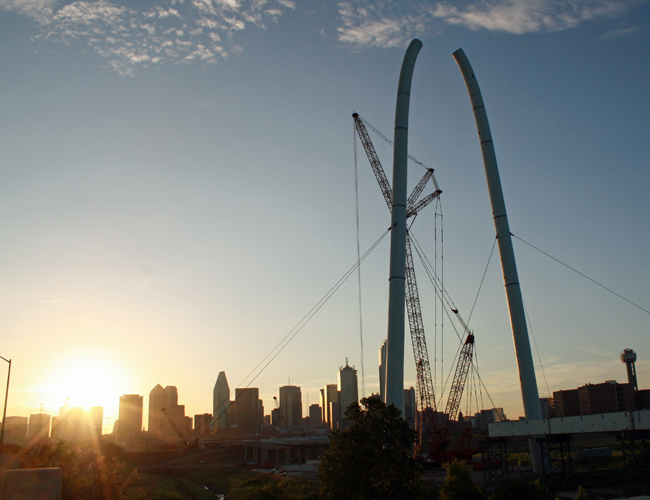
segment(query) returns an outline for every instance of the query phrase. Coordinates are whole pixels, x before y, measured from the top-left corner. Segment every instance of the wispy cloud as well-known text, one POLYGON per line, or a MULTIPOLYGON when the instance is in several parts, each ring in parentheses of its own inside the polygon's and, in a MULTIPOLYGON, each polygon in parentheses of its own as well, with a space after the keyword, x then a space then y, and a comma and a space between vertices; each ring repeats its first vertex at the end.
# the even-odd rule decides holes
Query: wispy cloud
POLYGON ((54 0, 0 0, 0 9, 9 10, 31 17, 40 27, 42 31, 37 40, 71 45, 75 44, 86 50, 90 50, 106 58, 108 65, 121 74, 132 75, 137 67, 148 67, 166 62, 214 64, 242 51, 236 40, 236 34, 250 27, 264 28, 266 22, 273 22, 288 9, 295 9, 294 2, 287 0, 159 0, 158 5, 144 9, 138 1, 126 2, 103 0, 78 0, 64 3, 54 0))
MULTIPOLYGON (((392 2, 370 2, 366 0, 339 1, 338 7, 341 23, 338 33, 339 39, 344 42, 361 46, 389 47, 402 45, 412 38, 429 34, 445 25, 461 26, 473 30, 484 30, 517 34, 540 32, 553 32, 573 28, 584 22, 619 17, 640 4, 642 0, 475 0, 461 2, 431 2, 421 1, 400 2, 400 9, 392 2)), ((617 36, 627 36, 623 31, 617 36)))
POLYGON ((639 28, 637 27, 629 27, 610 31, 604 34, 603 34, 601 38, 606 39, 610 39, 630 37, 634 36, 638 34, 639 28))

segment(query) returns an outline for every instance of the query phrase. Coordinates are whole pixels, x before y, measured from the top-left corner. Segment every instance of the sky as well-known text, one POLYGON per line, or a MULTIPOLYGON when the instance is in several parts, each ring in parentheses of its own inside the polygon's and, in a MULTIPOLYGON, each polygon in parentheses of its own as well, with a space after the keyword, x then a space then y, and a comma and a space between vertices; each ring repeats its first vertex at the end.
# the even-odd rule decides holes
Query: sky
MULTIPOLYGON (((225 371, 231 387, 258 386, 268 415, 281 385, 302 386, 303 405, 319 403, 319 389, 332 382, 346 360, 358 369, 362 395, 378 392, 378 348, 386 336, 389 250, 386 237, 354 273, 294 337, 294 328, 357 261, 357 237, 362 254, 384 234, 391 220, 360 144, 355 142, 351 114, 356 111, 386 136, 392 137, 397 81, 405 49, 414 37, 424 43, 413 73, 408 152, 434 171, 442 193, 439 206, 430 205, 416 220, 412 230, 476 337, 477 367, 485 386, 468 385, 461 412, 473 412, 496 405, 512 419, 524 414, 498 256, 490 256, 495 233, 469 96, 451 53, 462 47, 477 75, 490 121, 512 233, 638 305, 650 311, 649 226, 650 4, 635 0, 346 1, 292 0, 0 0, 0 356, 13 360, 7 416, 56 411, 64 404, 104 405, 107 429, 111 429, 121 394, 145 395, 156 385, 176 385, 187 415, 212 412, 212 390, 219 371, 225 371), (292 339, 281 351, 276 348, 288 334, 292 339)), ((514 239, 514 245, 531 334, 540 396, 590 383, 627 379, 618 354, 628 346, 637 352, 639 386, 650 388, 650 314, 514 239)), ((451 323, 438 308, 427 275, 418 271, 429 351, 440 398, 460 342, 451 323)), ((370 135, 390 179, 393 151, 379 136, 370 135)), ((411 351, 406 347, 406 386, 416 385, 411 351)), ((414 186, 424 169, 411 163, 408 184, 414 186)))

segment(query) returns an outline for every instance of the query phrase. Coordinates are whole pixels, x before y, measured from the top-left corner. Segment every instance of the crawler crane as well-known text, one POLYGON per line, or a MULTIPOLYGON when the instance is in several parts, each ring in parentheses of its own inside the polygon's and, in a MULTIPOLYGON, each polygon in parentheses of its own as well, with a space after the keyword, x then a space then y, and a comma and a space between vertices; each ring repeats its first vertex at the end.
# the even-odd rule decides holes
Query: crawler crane
MULTIPOLYGON (((416 368, 418 400, 417 405, 422 421, 418 430, 422 441, 428 445, 428 459, 438 463, 456 458, 468 459, 472 453, 468 450, 469 442, 465 436, 454 449, 449 449, 453 424, 456 419, 473 354, 474 337, 461 319, 467 337, 460 354, 445 411, 447 418, 438 418, 437 407, 426 342, 413 258, 410 233, 407 228, 406 253, 406 304, 416 368)), ((355 112, 353 117, 357 134, 363 146, 389 210, 392 210, 392 190, 366 128, 363 119, 355 112)), ((424 208, 442 194, 433 175, 433 169, 428 169, 409 197, 407 203, 407 219, 413 219, 424 208), (434 192, 417 201, 429 181, 434 184, 434 192)))

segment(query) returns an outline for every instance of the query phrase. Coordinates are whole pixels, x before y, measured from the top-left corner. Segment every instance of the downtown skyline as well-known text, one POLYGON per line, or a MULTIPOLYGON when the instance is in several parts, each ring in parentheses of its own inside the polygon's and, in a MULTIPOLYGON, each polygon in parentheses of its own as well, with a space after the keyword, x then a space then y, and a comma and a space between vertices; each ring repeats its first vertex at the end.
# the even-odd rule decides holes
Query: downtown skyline
MULTIPOLYGON (((592 0, 447 4, 415 1, 389 7, 373 2, 175 2, 0 0, 2 85, 0 129, 0 330, 4 341, 0 354, 13 362, 7 415, 30 415, 40 408, 58 409, 66 401, 102 406, 115 419, 120 394, 147 394, 156 383, 177 385, 188 415, 208 413, 214 381, 225 370, 232 388, 246 386, 256 366, 357 260, 352 115, 354 110, 391 138, 399 66, 410 38, 419 37, 424 45, 414 71, 409 152, 436 171, 444 208, 445 286, 467 320, 495 237, 476 132, 462 78, 450 54, 462 46, 476 71, 490 119, 512 232, 646 309, 650 309, 650 272, 645 259, 650 240, 648 85, 650 71, 638 61, 648 60, 648 2, 592 0)), ((515 249, 524 299, 531 323, 539 393, 626 377, 617 355, 626 347, 637 351, 639 387, 650 387, 650 316, 515 240, 515 249)), ((377 352, 387 333, 388 247, 386 239, 362 265, 363 359, 360 347, 357 277, 353 275, 254 382, 267 405, 289 379, 315 404, 320 387, 336 381, 335 369, 347 356, 359 371, 360 397, 379 391, 377 352)), ((523 412, 498 258, 494 254, 471 319, 481 375, 495 401, 512 419, 523 412)), ((358 142, 361 253, 385 232, 390 219, 358 142)), ((423 305, 431 356, 445 354, 436 366, 438 382, 446 376, 459 341, 447 323, 443 342, 425 290, 423 305)), ((431 210, 419 216, 413 230, 427 252, 433 253, 434 218, 431 210)), ((391 150, 372 136, 387 174, 391 173, 391 150)), ((407 340, 405 386, 416 386, 410 347, 407 340)), ((409 184, 414 185, 422 171, 410 168, 409 184)))

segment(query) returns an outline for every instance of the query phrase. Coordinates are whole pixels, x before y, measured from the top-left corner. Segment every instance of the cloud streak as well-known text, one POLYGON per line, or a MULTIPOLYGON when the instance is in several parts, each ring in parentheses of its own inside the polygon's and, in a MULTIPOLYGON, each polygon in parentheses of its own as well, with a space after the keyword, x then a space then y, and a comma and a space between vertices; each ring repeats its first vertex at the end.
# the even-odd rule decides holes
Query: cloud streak
POLYGON ((236 40, 237 34, 252 26, 262 30, 267 22, 275 22, 287 9, 295 9, 295 4, 289 0, 160 0, 157 5, 143 9, 138 1, 122 2, 106 0, 79 0, 62 3, 55 0, 0 0, 0 8, 29 16, 41 27, 41 34, 35 38, 42 42, 56 42, 68 45, 79 45, 82 49, 94 52, 105 58, 109 66, 122 75, 133 75, 137 67, 148 67, 168 62, 214 64, 242 51, 236 40))
MULTIPOLYGON (((351 0, 338 2, 338 10, 341 22, 338 32, 339 40, 353 45, 383 47, 401 46, 414 37, 428 35, 448 25, 464 27, 473 30, 484 30, 514 34, 561 31, 575 27, 585 22, 620 17, 640 4, 642 0, 499 0, 455 2, 430 2, 420 1, 400 2, 402 8, 398 9, 391 3, 351 0)), ((630 32, 622 31, 611 36, 626 36, 630 32)))

